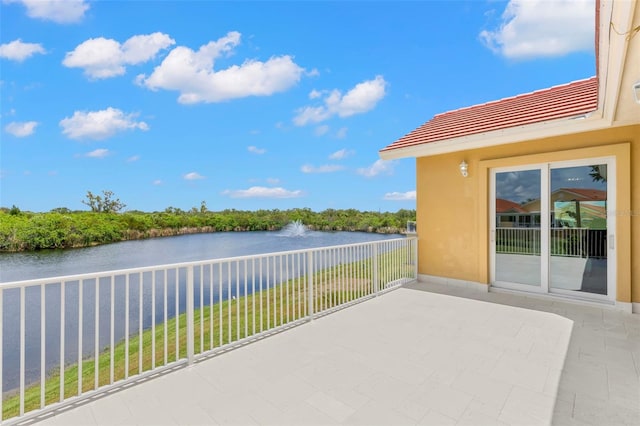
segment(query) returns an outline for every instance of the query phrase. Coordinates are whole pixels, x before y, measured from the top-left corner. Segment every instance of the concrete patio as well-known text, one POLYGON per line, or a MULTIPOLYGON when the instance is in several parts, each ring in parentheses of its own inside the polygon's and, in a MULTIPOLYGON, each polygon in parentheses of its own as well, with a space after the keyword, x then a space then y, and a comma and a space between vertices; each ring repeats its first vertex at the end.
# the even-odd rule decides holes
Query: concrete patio
POLYGON ((41 425, 429 425, 640 425, 640 315, 623 314, 610 308, 504 293, 485 293, 464 288, 422 283, 416 283, 237 349, 61 410, 38 420, 41 425))

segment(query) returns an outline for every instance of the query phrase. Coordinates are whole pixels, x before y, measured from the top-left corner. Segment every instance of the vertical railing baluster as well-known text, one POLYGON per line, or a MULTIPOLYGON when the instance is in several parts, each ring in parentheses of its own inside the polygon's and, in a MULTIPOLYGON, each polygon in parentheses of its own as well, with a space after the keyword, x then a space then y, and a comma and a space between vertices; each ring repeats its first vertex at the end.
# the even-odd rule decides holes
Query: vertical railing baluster
POLYGON ((205 351, 204 346, 204 286, 204 268, 203 264, 198 266, 200 273, 200 280, 199 284, 200 294, 200 310, 199 314, 200 324, 200 353, 203 353, 205 351))
POLYGON ((318 271, 318 279, 315 286, 315 297, 314 304, 315 302, 314 312, 323 312, 324 308, 324 299, 323 290, 326 291, 328 287, 326 267, 328 262, 329 263, 327 250, 322 250, 318 252, 318 256, 314 256, 314 271, 318 271))
POLYGON ((279 265, 279 279, 275 282, 278 282, 280 299, 280 321, 279 325, 282 325, 284 321, 284 309, 285 309, 283 301, 283 285, 284 287, 283 278, 283 254, 277 257, 279 265))
POLYGON ((61 287, 60 314, 60 390, 59 401, 62 402, 65 396, 64 395, 65 391, 64 386, 65 377, 64 370, 64 362, 65 328, 65 283, 63 280, 61 283, 61 287))
POLYGON ((349 296, 349 300, 355 300, 354 290, 355 280, 354 275, 355 277, 355 264, 356 260, 355 253, 356 247, 353 246, 348 249, 349 253, 349 272, 348 276, 349 276, 348 286, 349 296))
POLYGON ((239 265, 239 261, 235 261, 236 268, 236 272, 235 285, 236 289, 235 291, 236 297, 235 295, 236 305, 236 340, 240 340, 240 328, 241 330, 240 321, 240 299, 239 288, 240 282, 239 265))
POLYGON ((348 303, 353 301, 353 296, 351 293, 351 267, 353 266, 351 263, 351 251, 353 247, 344 247, 344 259, 345 265, 343 290, 344 294, 344 300, 348 303))
MULTIPOLYGON (((300 300, 302 295, 300 286, 301 282, 301 278, 304 276, 302 271, 297 272, 296 289, 296 299, 295 297, 297 308, 297 315, 296 319, 301 319, 301 305, 300 300)), ((297 258, 295 271, 301 270, 301 261, 302 253, 297 253, 296 258, 297 258)))
POLYGON ((130 299, 130 275, 128 272, 125 277, 125 365, 124 378, 128 379, 129 375, 130 353, 130 299))
POLYGON ((291 305, 289 303, 289 291, 291 288, 291 284, 289 281, 289 256, 287 253, 285 256, 284 254, 285 268, 284 266, 285 273, 285 277, 284 279, 287 286, 284 290, 285 290, 287 307, 287 314, 286 319, 288 324, 290 319, 289 313, 290 314, 289 310, 291 309, 291 305))
POLYGON ((187 268, 187 282, 186 303, 187 337, 187 363, 192 365, 194 357, 194 270, 192 265, 187 268))
POLYGON ((266 257, 265 261, 266 265, 266 322, 266 328, 268 331, 271 327, 270 326, 271 317, 270 312, 271 285, 270 287, 270 263, 269 261, 270 257, 266 257))
POLYGON ((349 302, 348 284, 349 278, 349 262, 348 255, 349 247, 341 247, 340 250, 340 254, 342 261, 342 272, 341 274, 342 278, 340 281, 340 292, 342 299, 342 303, 345 304, 349 302))
POLYGON ((163 302, 164 314, 163 321, 164 334, 163 338, 164 344, 164 352, 163 356, 164 364, 165 365, 169 363, 168 354, 168 294, 167 296, 168 288, 168 273, 166 267, 163 272, 163 302))
POLYGON ((322 250, 317 253, 319 255, 314 257, 314 273, 318 272, 317 282, 314 282, 314 292, 315 290, 314 299, 314 312, 322 312, 324 307, 322 290, 327 288, 327 280, 326 273, 322 275, 322 272, 328 262, 327 259, 327 250, 322 250))
POLYGON ((378 296, 379 289, 378 278, 378 244, 374 243, 372 246, 373 251, 372 256, 372 274, 374 294, 378 296))
POLYGON ((349 253, 349 247, 344 247, 340 250, 343 257, 343 272, 342 274, 343 278, 341 282, 341 291, 343 303, 349 303, 349 291, 348 293, 349 279, 350 265, 348 253, 349 253))
POLYGON ((110 379, 109 384, 114 384, 114 367, 115 359, 114 361, 115 352, 114 348, 115 344, 115 338, 114 340, 115 332, 115 278, 112 274, 110 277, 110 290, 111 294, 110 305, 110 379))
POLYGON ((301 293, 303 308, 303 312, 306 317, 309 311, 308 310, 309 291, 307 283, 308 279, 308 262, 309 252, 305 252, 302 256, 301 263, 301 278, 304 280, 301 285, 305 293, 301 293))
POLYGON ((219 323, 218 327, 219 339, 219 346, 222 346, 224 341, 223 340, 223 294, 222 290, 223 282, 223 278, 222 271, 223 267, 222 263, 218 263, 218 274, 219 278, 218 283, 218 289, 219 297, 218 301, 219 311, 219 323))
POLYGON ((326 308, 331 308, 338 305, 340 302, 339 286, 340 274, 340 261, 336 259, 337 251, 340 249, 329 249, 327 254, 329 258, 331 275, 329 279, 328 285, 329 297, 322 297, 327 299, 327 304, 326 308))
POLYGON ((260 309, 259 314, 260 325, 259 329, 261 333, 262 332, 264 327, 263 318, 263 301, 264 297, 263 292, 263 257, 258 260, 260 261, 259 266, 259 288, 260 292, 259 309, 260 309))
MULTIPOLYGON (((46 353, 46 341, 45 337, 46 331, 46 313, 45 290, 45 285, 43 282, 40 286, 41 293, 40 296, 41 309, 40 316, 40 349, 41 353, 40 366, 40 408, 44 408, 46 401, 45 402, 46 353)), ((2 419, 2 410, 0 407, 0 422, 2 419)), ((2 397, 1 386, 0 388, 0 400, 2 397)), ((79 328, 81 331, 81 323, 79 320, 79 328)), ((2 376, 0 372, 0 381, 2 381, 2 376)), ((3 310, 0 304, 0 312, 3 310)), ((0 346, 2 346, 1 339, 0 341, 0 346)), ((80 295, 78 299, 81 299, 80 295)), ((80 313, 78 317, 81 317, 80 313)), ((2 356, 0 351, 0 357, 2 356)), ((78 359, 81 359, 80 355, 78 359)))
POLYGON ((152 269, 151 274, 151 370, 155 369, 156 363, 156 279, 157 271, 152 269))
POLYGON ((20 365, 20 411, 19 409, 20 416, 24 415, 25 397, 25 367, 26 323, 26 296, 25 287, 21 285, 20 290, 20 365))
POLYGON ((175 275, 174 289, 175 297, 175 361, 177 362, 180 358, 180 325, 179 298, 179 269, 175 267, 174 271, 175 275))
POLYGON ((277 287, 276 289, 277 279, 276 257, 274 254, 271 258, 273 263, 272 272, 273 275, 271 289, 272 289, 273 301, 272 300, 273 306, 272 312, 273 314, 273 325, 275 328, 278 324, 277 319, 278 308, 277 299, 277 287))
MULTIPOLYGON (((82 363, 83 355, 83 304, 83 280, 79 278, 78 283, 78 395, 82 395, 83 383, 83 367, 82 363)), ((44 366, 44 357, 41 364, 44 366)), ((42 384, 44 388, 44 377, 43 379, 42 384)))
POLYGON ((314 286, 312 273, 313 271, 313 252, 308 250, 307 255, 307 266, 306 270, 307 284, 307 296, 308 294, 307 303, 307 314, 310 321, 313 320, 314 314, 314 300, 313 296, 314 286))
POLYGON ((227 329, 228 335, 228 343, 232 342, 232 294, 231 285, 232 277, 231 266, 231 262, 227 261, 227 311, 228 331, 227 329))
POLYGON ((392 255, 390 260, 390 264, 391 274, 390 281, 395 283, 398 278, 399 280, 399 273, 398 275, 399 267, 399 242, 395 241, 395 242, 391 243, 392 247, 392 255))
POLYGON ((252 258, 252 334, 256 334, 256 302, 255 281, 255 258, 252 258))
POLYGON ((96 276, 95 281, 94 311, 94 375, 94 389, 97 389, 99 386, 99 305, 99 298, 100 278, 96 276))
POLYGON ((245 328, 244 333, 244 337, 248 337, 248 296, 247 292, 248 288, 248 276, 247 259, 243 260, 244 272, 244 322, 245 328))
POLYGON ((329 309, 340 304, 341 302, 340 291, 340 284, 342 269, 342 264, 340 254, 340 248, 336 248, 327 250, 328 257, 333 271, 333 278, 330 282, 329 288, 333 296, 331 299, 327 299, 327 304, 326 309, 329 309))
POLYGON ((209 349, 213 349, 214 345, 213 341, 214 339, 214 326, 213 328, 214 320, 214 310, 213 312, 214 302, 213 296, 214 290, 213 283, 214 279, 213 270, 213 264, 209 264, 209 274, 210 286, 209 284, 210 289, 209 293, 210 299, 209 312, 210 334, 209 349))

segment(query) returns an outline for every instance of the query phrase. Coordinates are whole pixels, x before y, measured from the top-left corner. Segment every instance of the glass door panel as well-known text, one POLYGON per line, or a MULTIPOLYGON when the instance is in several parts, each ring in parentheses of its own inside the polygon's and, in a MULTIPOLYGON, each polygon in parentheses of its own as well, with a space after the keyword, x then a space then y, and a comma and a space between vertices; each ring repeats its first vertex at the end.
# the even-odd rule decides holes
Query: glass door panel
POLYGON ((495 178, 495 282, 522 284, 532 286, 541 286, 541 230, 540 226, 541 188, 541 169, 497 172, 495 178))
POLYGON ((549 240, 549 288, 554 289, 607 295, 607 164, 602 164, 583 166, 554 168, 550 169, 550 185, 549 208, 550 219, 549 240))

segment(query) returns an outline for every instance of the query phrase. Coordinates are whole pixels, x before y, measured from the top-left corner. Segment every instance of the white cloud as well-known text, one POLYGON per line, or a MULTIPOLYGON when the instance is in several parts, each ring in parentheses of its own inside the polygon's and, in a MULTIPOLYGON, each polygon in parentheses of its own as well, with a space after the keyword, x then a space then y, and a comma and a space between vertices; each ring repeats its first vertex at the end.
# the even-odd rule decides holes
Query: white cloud
POLYGON ((168 35, 157 32, 149 35, 137 35, 130 38, 122 44, 115 40, 101 37, 89 39, 80 44, 72 51, 67 53, 62 65, 72 68, 82 68, 89 78, 96 79, 109 78, 125 74, 126 70, 125 65, 134 65, 142 63, 154 58, 160 51, 176 43, 168 35))
POLYGON ((271 185, 276 185, 280 183, 280 179, 276 178, 267 178, 267 183, 269 183, 271 185))
POLYGON ((322 125, 320 126, 319 126, 315 129, 314 134, 317 136, 321 136, 329 132, 330 129, 328 125, 322 125))
POLYGON ((365 168, 358 168, 357 173, 368 178, 376 176, 383 173, 388 175, 393 174, 393 169, 396 163, 392 160, 387 161, 379 159, 370 166, 365 168))
POLYGON ((360 83, 343 95, 339 90, 335 89, 327 93, 321 93, 315 90, 311 92, 310 98, 314 99, 320 97, 324 94, 324 105, 318 106, 309 106, 298 109, 293 121, 297 126, 302 126, 313 123, 324 121, 336 115, 342 118, 367 112, 374 108, 381 99, 385 97, 386 82, 382 76, 378 75, 372 80, 365 81, 360 83))
POLYGON ((230 54, 240 42, 241 34, 237 32, 229 32, 226 36, 202 46, 196 51, 184 46, 178 46, 172 50, 150 76, 140 75, 137 79, 138 83, 152 90, 174 90, 180 92, 178 102, 186 104, 219 102, 251 96, 266 96, 287 90, 298 83, 304 70, 287 55, 272 57, 264 62, 247 59, 240 65, 236 65, 220 70, 214 69, 215 59, 225 54, 230 54))
POLYGON ((103 158, 109 155, 110 153, 108 149, 97 149, 86 154, 83 156, 87 157, 92 158, 103 158))
POLYGON ((182 177, 186 180, 197 180, 204 179, 204 176, 203 176, 196 172, 191 172, 186 174, 182 177))
POLYGON ((336 134, 336 138, 341 139, 345 138, 347 135, 348 128, 347 127, 343 127, 339 129, 336 134))
POLYGON ((20 38, 11 42, 0 45, 0 58, 3 58, 19 62, 21 62, 29 58, 35 54, 45 54, 46 52, 41 44, 33 43, 23 43, 20 38))
POLYGON ((156 186, 162 185, 163 181, 159 179, 157 179, 153 181, 152 184, 156 186))
POLYGON ((254 186, 244 190, 226 190, 221 193, 223 195, 227 195, 232 198, 274 198, 278 199, 289 198, 297 198, 304 195, 303 191, 299 190, 287 190, 281 187, 275 187, 271 188, 267 187, 254 186))
POLYGON ((63 129, 63 134, 72 139, 90 139, 99 140, 108 138, 121 131, 138 129, 145 131, 149 129, 148 125, 142 121, 135 121, 136 114, 126 114, 120 110, 110 107, 104 110, 88 112, 79 111, 75 111, 72 117, 67 117, 60 121, 60 125, 63 129))
POLYGON ((331 154, 330 154, 328 158, 334 160, 341 160, 351 156, 356 153, 355 152, 354 150, 342 149, 340 150, 335 152, 331 154))
POLYGON ((500 25, 498 29, 482 31, 479 36, 482 42, 493 51, 508 58, 527 59, 538 57, 546 57, 561 56, 576 51, 591 51, 594 47, 595 9, 594 0, 511 0, 504 11, 500 25))
POLYGON ((6 132, 20 138, 25 137, 32 135, 35 131, 35 129, 39 123, 35 121, 31 121, 27 122, 11 122, 5 126, 5 132, 6 132))
POLYGON ((304 173, 330 173, 340 171, 344 169, 344 167, 339 165, 324 165, 316 167, 308 164, 301 167, 301 171, 304 173))
POLYGON ((322 97, 322 92, 319 91, 315 89, 313 89, 309 94, 309 99, 316 99, 322 97))
POLYGON ((415 200, 416 198, 416 192, 414 189, 413 191, 401 192, 393 192, 387 193, 383 196, 385 200, 398 201, 404 201, 415 200))
POLYGON ((247 149, 249 152, 260 155, 266 153, 266 149, 259 148, 255 146, 249 146, 247 149))
POLYGON ((135 155, 130 157, 125 161, 130 162, 135 162, 139 160, 140 158, 140 156, 139 155, 135 155))
POLYGON ((85 13, 89 8, 88 2, 84 0, 4 0, 5 3, 22 3, 27 9, 27 15, 32 18, 48 20, 63 24, 78 22, 84 18, 85 13))

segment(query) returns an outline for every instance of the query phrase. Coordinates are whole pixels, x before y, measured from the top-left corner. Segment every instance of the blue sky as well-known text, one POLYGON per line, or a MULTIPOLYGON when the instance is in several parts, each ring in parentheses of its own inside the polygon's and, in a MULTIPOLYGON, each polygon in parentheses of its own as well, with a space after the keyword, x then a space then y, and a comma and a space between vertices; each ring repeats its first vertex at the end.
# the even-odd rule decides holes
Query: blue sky
POLYGON ((40 212, 56 208, 87 209, 81 202, 88 191, 112 190, 129 210, 160 211, 170 206, 187 210, 205 201, 209 210, 238 209, 243 210, 305 208, 320 211, 328 208, 385 211, 415 208, 415 159, 381 161, 378 151, 431 118, 434 114, 594 76, 594 0, 498 1, 293 1, 285 2, 0 0, 0 206, 40 212))

